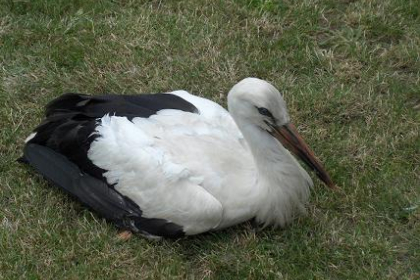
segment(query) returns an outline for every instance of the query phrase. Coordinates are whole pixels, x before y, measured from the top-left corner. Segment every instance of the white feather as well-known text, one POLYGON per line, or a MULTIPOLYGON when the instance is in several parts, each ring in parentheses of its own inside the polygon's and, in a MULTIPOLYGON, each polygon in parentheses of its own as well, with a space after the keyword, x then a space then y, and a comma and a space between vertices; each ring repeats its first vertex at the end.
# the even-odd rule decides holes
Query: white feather
POLYGON ((33 139, 36 135, 38 133, 34 132, 32 133, 26 138, 24 142, 26 143, 33 139))

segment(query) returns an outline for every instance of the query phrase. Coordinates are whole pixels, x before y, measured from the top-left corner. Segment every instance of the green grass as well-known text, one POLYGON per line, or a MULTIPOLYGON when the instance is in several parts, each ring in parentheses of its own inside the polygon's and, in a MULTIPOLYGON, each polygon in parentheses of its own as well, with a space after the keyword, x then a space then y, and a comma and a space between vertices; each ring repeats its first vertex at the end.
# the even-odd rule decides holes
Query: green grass
POLYGON ((104 279, 157 279, 162 278, 189 279, 420 279, 420 110, 420 5, 414 0, 337 1, 333 0, 276 1, 272 0, 202 1, 112 1, 0 0, 0 200, 0 279, 104 279), (225 104, 227 92, 234 83, 247 76, 256 76, 270 81, 284 92, 293 121, 322 160, 343 193, 328 192, 317 180, 308 209, 309 214, 283 230, 269 229, 255 234, 247 224, 223 231, 175 241, 152 242, 136 237, 126 242, 118 241, 116 229, 49 185, 30 169, 15 162, 21 153, 23 140, 42 119, 43 107, 48 101, 66 91, 93 93, 138 93, 184 89, 225 104))

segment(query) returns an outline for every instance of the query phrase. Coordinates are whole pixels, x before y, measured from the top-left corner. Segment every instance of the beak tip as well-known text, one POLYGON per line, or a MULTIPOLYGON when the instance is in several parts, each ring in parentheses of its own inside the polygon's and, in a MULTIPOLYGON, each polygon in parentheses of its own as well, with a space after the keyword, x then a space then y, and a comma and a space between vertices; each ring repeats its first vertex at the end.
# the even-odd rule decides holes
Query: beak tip
POLYGON ((324 183, 327 187, 334 191, 339 191, 342 189, 336 185, 332 180, 328 174, 324 171, 323 175, 322 173, 320 177, 320 178, 324 183))
POLYGON ((336 191, 341 191, 341 188, 337 186, 337 185, 332 182, 328 183, 327 185, 331 190, 336 191))
POLYGON ((280 127, 274 128, 272 135, 286 148, 290 151, 296 156, 303 160, 317 175, 320 180, 324 182, 326 186, 327 186, 334 191, 340 191, 341 189, 335 185, 327 172, 324 168, 322 164, 316 157, 311 149, 307 145, 299 134, 296 128, 291 122, 280 127))

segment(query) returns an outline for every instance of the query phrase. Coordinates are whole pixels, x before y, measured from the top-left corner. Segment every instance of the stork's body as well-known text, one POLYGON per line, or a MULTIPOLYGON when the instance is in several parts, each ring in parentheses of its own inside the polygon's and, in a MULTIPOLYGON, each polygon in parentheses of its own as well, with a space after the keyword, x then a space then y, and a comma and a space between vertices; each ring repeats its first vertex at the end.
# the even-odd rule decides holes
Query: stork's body
POLYGON ((279 92, 271 85, 259 79, 247 78, 233 87, 228 96, 229 113, 219 105, 209 100, 194 96, 184 91, 177 91, 165 94, 134 97, 130 100, 102 99, 80 95, 67 95, 52 102, 47 109, 47 120, 29 137, 25 151, 26 160, 52 182, 67 191, 120 227, 150 235, 177 237, 185 234, 190 235, 223 228, 254 218, 262 225, 284 226, 297 214, 303 211, 313 181, 280 141, 296 141, 296 145, 302 144, 303 154, 296 153, 304 158, 312 168, 317 169, 327 184, 332 185, 331 181, 315 159, 311 160, 310 150, 289 129, 289 119, 284 102, 279 92), (286 126, 291 136, 280 136, 282 126, 286 126), (59 166, 63 179, 55 172, 50 171, 53 165, 59 166))

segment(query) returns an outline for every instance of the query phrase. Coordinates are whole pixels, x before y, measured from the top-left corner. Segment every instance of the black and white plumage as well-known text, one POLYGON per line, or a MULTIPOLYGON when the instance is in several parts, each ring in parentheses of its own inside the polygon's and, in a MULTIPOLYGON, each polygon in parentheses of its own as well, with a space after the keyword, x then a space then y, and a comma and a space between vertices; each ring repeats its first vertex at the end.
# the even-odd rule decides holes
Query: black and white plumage
POLYGON ((291 124, 282 95, 271 84, 255 78, 246 78, 233 87, 228 96, 229 112, 215 102, 180 91, 161 94, 91 96, 80 94, 66 94, 52 101, 46 108, 46 118, 26 140, 23 159, 55 185, 61 188, 119 227, 150 236, 179 237, 220 229, 255 218, 257 222, 264 225, 284 226, 303 210, 313 181, 290 153, 289 150, 306 162, 328 186, 334 187, 333 183, 319 162, 291 124))

